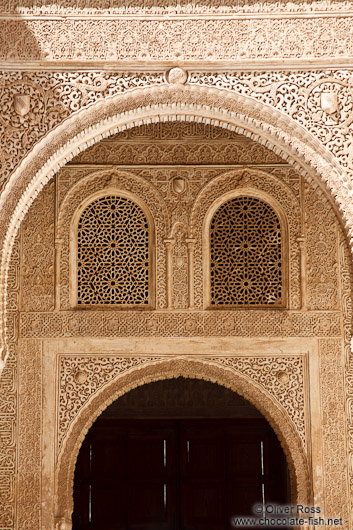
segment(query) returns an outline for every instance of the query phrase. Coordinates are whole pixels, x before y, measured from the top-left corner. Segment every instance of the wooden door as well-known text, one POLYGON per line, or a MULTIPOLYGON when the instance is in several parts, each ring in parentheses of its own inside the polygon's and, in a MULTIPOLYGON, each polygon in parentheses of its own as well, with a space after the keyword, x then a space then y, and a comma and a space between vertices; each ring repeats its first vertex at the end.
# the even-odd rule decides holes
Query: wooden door
POLYGON ((279 443, 271 428, 265 420, 111 420, 97 421, 88 433, 79 455, 75 474, 73 530, 230 530, 233 516, 252 515, 252 508, 255 503, 272 502, 283 503, 288 502, 288 486, 286 461, 279 443))

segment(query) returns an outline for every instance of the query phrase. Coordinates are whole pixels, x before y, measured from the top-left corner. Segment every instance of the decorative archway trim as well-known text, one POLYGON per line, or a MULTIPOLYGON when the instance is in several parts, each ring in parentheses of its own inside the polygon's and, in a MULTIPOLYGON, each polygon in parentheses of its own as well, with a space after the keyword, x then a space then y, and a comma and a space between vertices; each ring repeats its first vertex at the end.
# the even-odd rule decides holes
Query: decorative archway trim
POLYGON ((266 391, 248 377, 230 368, 220 366, 210 360, 200 360, 175 358, 167 361, 151 361, 124 373, 102 387, 83 408, 71 427, 65 440, 58 461, 56 477, 56 498, 55 517, 57 528, 71 529, 71 516, 73 508, 73 484, 74 472, 78 453, 81 445, 90 427, 105 408, 118 398, 136 387, 159 380, 180 377, 201 379, 222 385, 238 393, 255 405, 266 418, 276 433, 285 452, 290 471, 292 495, 295 491, 293 501, 309 506, 312 499, 312 489, 307 459, 300 439, 290 419, 280 404, 266 391))
POLYGON ((190 85, 171 84, 149 88, 134 89, 123 94, 108 98, 80 111, 65 121, 39 142, 22 162, 9 180, 0 201, 0 245, 2 249, 2 257, 0 273, 0 304, 2 319, 0 369, 4 367, 6 355, 6 284, 13 243, 22 220, 37 195, 58 170, 80 152, 104 138, 123 130, 144 124, 165 121, 195 121, 223 127, 247 136, 271 149, 294 166, 316 186, 328 191, 347 229, 349 241, 353 245, 353 191, 348 177, 333 156, 306 130, 285 114, 248 96, 239 95, 228 90, 190 85))

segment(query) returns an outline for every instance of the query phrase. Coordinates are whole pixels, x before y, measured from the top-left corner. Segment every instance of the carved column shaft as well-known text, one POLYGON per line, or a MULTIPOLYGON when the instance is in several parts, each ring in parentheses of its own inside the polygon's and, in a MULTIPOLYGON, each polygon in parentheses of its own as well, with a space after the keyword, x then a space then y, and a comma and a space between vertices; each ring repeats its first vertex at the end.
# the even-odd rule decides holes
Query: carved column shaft
POLYGON ((172 252, 175 241, 174 239, 165 239, 164 241, 166 248, 166 272, 167 294, 167 309, 173 309, 173 304, 172 300, 173 296, 173 273, 172 256, 172 252))
POLYGON ((55 241, 55 310, 58 310, 60 307, 60 266, 61 250, 63 242, 63 239, 56 238, 55 241))
POLYGON ((301 285, 300 289, 301 299, 301 309, 306 309, 307 301, 307 295, 306 272, 306 261, 305 244, 305 240, 304 236, 300 236, 302 237, 297 238, 298 243, 300 252, 300 271, 301 285))
POLYGON ((187 244, 188 260, 188 309, 194 309, 194 247, 196 240, 194 239, 188 238, 184 240, 187 244))

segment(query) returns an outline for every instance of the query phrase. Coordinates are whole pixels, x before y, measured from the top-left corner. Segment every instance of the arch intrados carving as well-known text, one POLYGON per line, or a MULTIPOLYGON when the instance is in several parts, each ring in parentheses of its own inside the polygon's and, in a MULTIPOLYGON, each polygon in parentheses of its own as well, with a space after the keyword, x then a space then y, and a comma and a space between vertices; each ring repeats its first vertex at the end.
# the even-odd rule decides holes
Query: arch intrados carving
MULTIPOLYGON (((280 185, 285 191, 285 192, 290 198, 296 210, 298 218, 300 217, 300 209, 297 197, 285 182, 280 181, 268 172, 254 168, 245 168, 233 169, 221 173, 202 188, 196 198, 194 202, 191 214, 190 224, 193 231, 196 228, 201 209, 206 213, 208 209, 205 203, 205 198, 213 188, 217 191, 214 192, 217 193, 218 184, 228 178, 230 182, 236 178, 240 178, 240 182, 244 176, 249 176, 254 175, 263 177, 273 182, 276 186, 280 185)), ((251 190, 251 193, 259 193, 258 188, 252 186, 250 180, 248 183, 234 182, 234 190, 243 190, 247 189, 251 190)), ((267 199, 263 199, 268 202, 271 200, 270 195, 266 195, 267 199)), ((283 207, 279 206, 280 210, 283 211, 283 207)), ((204 217, 202 213, 200 217, 204 217)))
POLYGON ((41 140, 23 160, 8 182, 0 200, 0 226, 4 227, 2 238, 2 258, 0 276, 2 327, 0 369, 4 366, 6 355, 6 282, 13 244, 20 225, 26 213, 39 192, 58 170, 80 152, 103 139, 120 131, 147 123, 155 123, 161 121, 197 121, 226 128, 249 137, 271 149, 294 166, 316 187, 320 186, 331 198, 339 218, 343 222, 349 240, 353 231, 353 205, 351 199, 352 192, 349 180, 333 156, 305 129, 283 113, 248 96, 240 95, 224 89, 203 87, 196 85, 180 85, 176 84, 147 88, 137 88, 120 95, 100 101, 70 117, 41 140))
POLYGON ((284 232, 284 233, 287 238, 288 226, 288 222, 282 207, 276 199, 256 188, 246 187, 238 187, 216 198, 208 210, 203 221, 203 232, 205 239, 208 233, 211 221, 217 210, 225 203, 233 199, 245 196, 257 198, 266 203, 274 210, 278 217, 280 222, 281 228, 284 232))
POLYGON ((273 397, 248 377, 232 369, 218 366, 215 362, 209 361, 176 358, 171 360, 151 362, 146 366, 133 369, 107 384, 88 401, 72 425, 63 445, 58 461, 56 476, 56 500, 55 515, 56 521, 70 521, 73 508, 73 481, 77 457, 81 446, 88 431, 100 414, 114 401, 131 390, 139 386, 161 380, 182 377, 196 379, 200 379, 221 385, 241 395, 255 406, 264 416, 274 430, 286 455, 291 481, 292 501, 308 505, 312 502, 312 489, 308 463, 302 443, 287 413, 273 397))
MULTIPOLYGON (((63 239, 64 233, 67 228, 66 222, 69 220, 70 226, 79 209, 82 213, 82 209, 95 199, 102 197, 106 194, 111 194, 124 196, 131 199, 143 209, 147 216, 150 227, 154 226, 153 218, 148 205, 140 198, 138 194, 122 188, 119 184, 119 178, 122 177, 130 178, 135 181, 141 182, 146 187, 146 182, 138 176, 128 171, 103 169, 105 170, 95 171, 83 178, 73 186, 67 195, 64 199, 59 211, 58 220, 58 237, 63 239), (112 176, 112 180, 116 176, 117 182, 111 182, 101 188, 99 185, 100 178, 107 175, 112 176), (91 182, 98 182, 96 191, 86 196, 86 191, 87 185, 91 182), (78 201, 77 198, 83 195, 84 198, 78 201), (73 209, 74 213, 70 216, 73 209)), ((168 218, 168 211, 165 206, 164 201, 160 193, 150 182, 148 185, 154 192, 158 201, 158 207, 163 210, 165 217, 168 218)))
POLYGON ((216 198, 207 211, 204 217, 202 230, 203 248, 204 286, 203 284, 204 300, 205 309, 210 307, 210 286, 209 282, 210 274, 210 248, 211 244, 210 235, 210 228, 212 220, 214 216, 220 207, 233 199, 243 197, 253 197, 259 199, 270 206, 278 217, 281 229, 281 244, 283 265, 282 272, 282 282, 284 302, 282 307, 286 307, 288 303, 288 297, 286 293, 289 288, 288 281, 288 272, 289 250, 288 251, 289 237, 288 220, 282 207, 276 199, 256 188, 246 187, 238 187, 216 198))

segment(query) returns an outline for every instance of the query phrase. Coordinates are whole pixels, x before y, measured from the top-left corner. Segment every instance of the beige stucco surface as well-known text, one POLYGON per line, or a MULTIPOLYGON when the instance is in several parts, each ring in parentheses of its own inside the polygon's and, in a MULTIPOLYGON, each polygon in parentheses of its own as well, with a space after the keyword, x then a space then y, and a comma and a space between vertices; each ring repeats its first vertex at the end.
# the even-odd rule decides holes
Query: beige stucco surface
POLYGON ((1 7, 0 32, 1 89, 0 146, 1 176, 0 214, 2 339, 2 374, 0 380, 0 530, 69 529, 72 506, 72 484, 76 455, 89 427, 107 405, 130 389, 152 381, 180 376, 214 381, 243 395, 264 414, 281 440, 291 471, 293 502, 319 505, 326 517, 343 517, 344 528, 352 527, 352 390, 351 339, 352 129, 353 125, 351 3, 343 1, 245 2, 126 2, 67 4, 63 1, 52 4, 7 4, 1 7), (84 203, 109 193, 130 197, 144 208, 154 229, 154 254, 151 307, 143 311, 102 308, 77 309, 75 298, 75 219, 84 203), (284 257, 288 268, 284 275, 285 305, 276 309, 252 308, 209 309, 209 222, 220 203, 239 194, 265 198, 281 218, 284 257))

